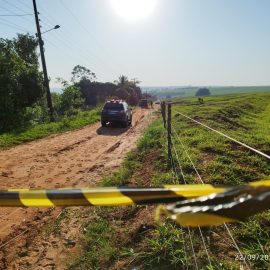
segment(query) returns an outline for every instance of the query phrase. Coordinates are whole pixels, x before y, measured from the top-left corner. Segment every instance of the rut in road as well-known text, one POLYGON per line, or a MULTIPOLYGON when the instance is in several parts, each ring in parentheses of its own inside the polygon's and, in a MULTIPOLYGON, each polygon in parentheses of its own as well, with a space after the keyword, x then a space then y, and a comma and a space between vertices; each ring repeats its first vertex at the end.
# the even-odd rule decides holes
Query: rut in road
MULTIPOLYGON (((68 132, 0 151, 0 189, 17 188, 42 188, 85 187, 95 186, 102 177, 118 169, 125 155, 136 146, 137 140, 153 118, 153 110, 135 109, 133 117, 133 126, 127 129, 123 128, 103 128, 97 123, 76 131, 68 132)), ((80 247, 69 245, 69 238, 77 240, 81 228, 76 219, 77 214, 83 212, 82 208, 75 207, 71 209, 72 215, 69 219, 69 224, 61 235, 62 242, 52 236, 48 238, 41 228, 48 227, 61 213, 62 209, 26 208, 0 208, 1 221, 0 232, 0 269, 60 269, 64 263, 67 253, 76 251, 80 247)))

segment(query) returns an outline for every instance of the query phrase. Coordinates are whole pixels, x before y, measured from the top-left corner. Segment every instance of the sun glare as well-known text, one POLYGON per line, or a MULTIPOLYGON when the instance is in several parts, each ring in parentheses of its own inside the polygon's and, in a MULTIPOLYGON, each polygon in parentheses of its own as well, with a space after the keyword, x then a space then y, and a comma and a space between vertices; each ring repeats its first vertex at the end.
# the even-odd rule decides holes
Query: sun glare
POLYGON ((117 14, 124 19, 128 21, 139 21, 144 19, 150 16, 153 12, 157 4, 157 0, 111 0, 112 5, 117 14))

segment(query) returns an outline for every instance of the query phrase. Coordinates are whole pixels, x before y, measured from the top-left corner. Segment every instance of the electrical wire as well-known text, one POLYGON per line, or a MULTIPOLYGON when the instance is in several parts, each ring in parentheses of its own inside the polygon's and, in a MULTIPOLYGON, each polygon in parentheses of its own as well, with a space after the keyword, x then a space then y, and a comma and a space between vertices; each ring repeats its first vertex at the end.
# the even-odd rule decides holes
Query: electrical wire
POLYGON ((35 14, 13 14, 15 15, 11 14, 0 14, 0 17, 16 17, 31 16, 35 14))
MULTIPOLYGON (((92 34, 87 27, 83 24, 81 22, 77 17, 73 11, 63 2, 65 1, 60 0, 60 1, 62 5, 71 15, 80 27, 90 36, 91 36, 92 40, 94 40, 94 39, 92 34)), ((99 47, 101 47, 104 53, 106 51, 104 46, 100 43, 98 43, 99 47)), ((114 65, 110 65, 110 67, 114 72, 118 72, 114 67, 114 65)), ((98 42, 96 39, 95 42, 98 42)))
MULTIPOLYGON (((5 0, 2 1, 4 1, 9 5, 13 7, 14 7, 21 12, 26 13, 27 13, 27 12, 19 8, 15 5, 5 0)), ((11 14, 16 15, 17 15, 16 12, 15 12, 10 9, 6 7, 0 7, 0 8, 5 10, 11 14)), ((23 16, 21 16, 17 18, 20 18, 32 24, 33 24, 33 21, 23 16)))
MULTIPOLYGON (((39 6, 39 10, 41 10, 40 17, 42 21, 42 17, 43 18, 48 22, 51 24, 55 24, 56 20, 51 14, 48 14, 46 10, 40 5, 39 6)), ((63 32, 61 32, 59 33, 66 37, 64 38, 68 40, 69 40, 72 35, 74 35, 74 31, 73 33, 70 29, 66 28, 68 35, 63 32)), ((82 50, 84 50, 84 53, 88 54, 89 57, 93 59, 95 59, 100 62, 102 62, 101 58, 98 58, 97 55, 91 55, 90 57, 89 51, 87 51, 82 47, 79 48, 82 50)), ((73 16, 76 16, 73 14, 72 12, 73 16)), ((75 21, 78 23, 77 21, 78 19, 75 21)), ((78 50, 78 48, 75 49, 78 50)), ((69 12, 71 12, 70 10, 69 12)), ((77 45, 79 45, 78 43, 77 45)), ((80 26, 81 28, 81 25, 80 26)))
POLYGON ((27 2, 21 0, 17 0, 17 2, 20 2, 23 6, 28 7, 26 8, 32 10, 33 8, 33 6, 32 5, 28 5, 27 2))
MULTIPOLYGON (((100 61, 97 58, 90 55, 88 50, 81 46, 80 45, 79 47, 80 43, 77 43, 75 48, 74 41, 70 38, 72 35, 72 33, 68 31, 69 35, 68 35, 60 30, 57 34, 55 32, 51 32, 49 37, 52 37, 60 42, 60 44, 64 44, 66 48, 72 52, 76 52, 76 55, 80 55, 81 59, 87 64, 85 65, 89 65, 89 63, 94 63, 95 60, 100 61), (88 62, 85 61, 90 61, 88 62)), ((49 27, 53 24, 55 23, 53 22, 41 13, 40 18, 41 18, 41 22, 45 25, 49 27), (44 18, 46 22, 43 21, 44 18), (48 22, 50 25, 48 26, 48 22)), ((98 72, 99 74, 104 76, 103 67, 103 65, 101 68, 99 63, 98 65, 96 61, 94 65, 95 72, 98 72)))
MULTIPOLYGON (((69 50, 71 47, 71 51, 75 51, 77 53, 75 54, 80 54, 80 56, 83 60, 85 63, 88 58, 90 63, 91 63, 95 62, 94 67, 95 65, 95 72, 97 72, 105 78, 105 74, 102 70, 104 69, 104 65, 108 68, 112 70, 116 71, 113 66, 106 65, 103 60, 99 57, 97 57, 97 54, 93 55, 90 56, 89 51, 90 50, 87 50, 81 46, 78 48, 79 43, 74 46, 73 45, 74 41, 69 38, 74 34, 74 33, 68 29, 67 29, 69 34, 67 36, 64 31, 59 31, 56 36, 56 34, 52 32, 50 35, 50 37, 54 36, 54 40, 55 39, 61 40, 61 44, 65 42, 65 47, 69 47, 69 50), (95 60, 93 62, 93 59, 97 59, 95 60), (101 64, 102 62, 105 64, 101 64), (97 67, 100 66, 99 68, 97 67)), ((50 26, 55 24, 56 19, 52 17, 50 13, 49 15, 46 10, 42 7, 41 3, 39 3, 39 5, 38 9, 43 11, 40 14, 41 24, 43 24, 43 19, 47 21, 49 24, 49 28, 50 26)), ((80 21, 72 11, 62 2, 62 4, 66 10, 70 13, 72 13, 72 16, 84 31, 87 31, 89 36, 91 34, 88 30, 80 21)), ((31 9, 29 5, 27 5, 21 1, 19 0, 19 1, 23 6, 24 4, 24 9, 13 4, 14 7, 19 10, 24 11, 25 7, 26 7, 27 11, 31 9)), ((103 45, 99 45, 100 48, 103 45)), ((93 37, 92 40, 94 40, 93 37)), ((89 63, 86 64, 89 65, 89 63)))
POLYGON ((0 18, 1 22, 1 25, 4 25, 14 29, 22 31, 27 33, 31 33, 30 31, 25 28, 22 27, 16 24, 10 22, 3 18, 0 18))

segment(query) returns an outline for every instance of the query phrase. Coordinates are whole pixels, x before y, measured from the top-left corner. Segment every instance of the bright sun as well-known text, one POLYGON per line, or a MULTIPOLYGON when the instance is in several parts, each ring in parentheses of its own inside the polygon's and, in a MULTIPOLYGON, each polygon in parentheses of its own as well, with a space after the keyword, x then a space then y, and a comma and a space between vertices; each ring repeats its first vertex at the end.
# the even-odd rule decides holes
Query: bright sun
POLYGON ((138 21, 146 18, 149 17, 154 10, 157 4, 157 0, 111 0, 112 5, 118 15, 125 19, 129 21, 138 21))

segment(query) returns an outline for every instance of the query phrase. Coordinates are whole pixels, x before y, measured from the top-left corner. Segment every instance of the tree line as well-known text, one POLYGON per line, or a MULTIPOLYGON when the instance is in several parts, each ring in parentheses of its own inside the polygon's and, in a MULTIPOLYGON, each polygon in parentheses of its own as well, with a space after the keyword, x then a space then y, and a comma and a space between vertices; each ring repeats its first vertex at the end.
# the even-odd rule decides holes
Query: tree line
MULTIPOLYGON (((39 69, 38 55, 37 48, 38 44, 36 38, 27 34, 18 34, 16 38, 10 39, 6 39, 0 38, 0 132, 8 131, 19 128, 24 128, 28 126, 43 122, 49 121, 49 115, 46 102, 45 89, 43 82, 43 76, 39 69)), ((142 93, 137 80, 129 80, 126 76, 122 75, 114 82, 99 82, 95 73, 89 69, 78 64, 72 69, 70 82, 59 78, 57 79, 63 85, 63 89, 62 93, 52 93, 52 98, 56 120, 64 115, 74 115, 80 110, 85 110, 89 108, 94 107, 110 98, 125 99, 130 105, 136 105, 142 96, 142 93)))

